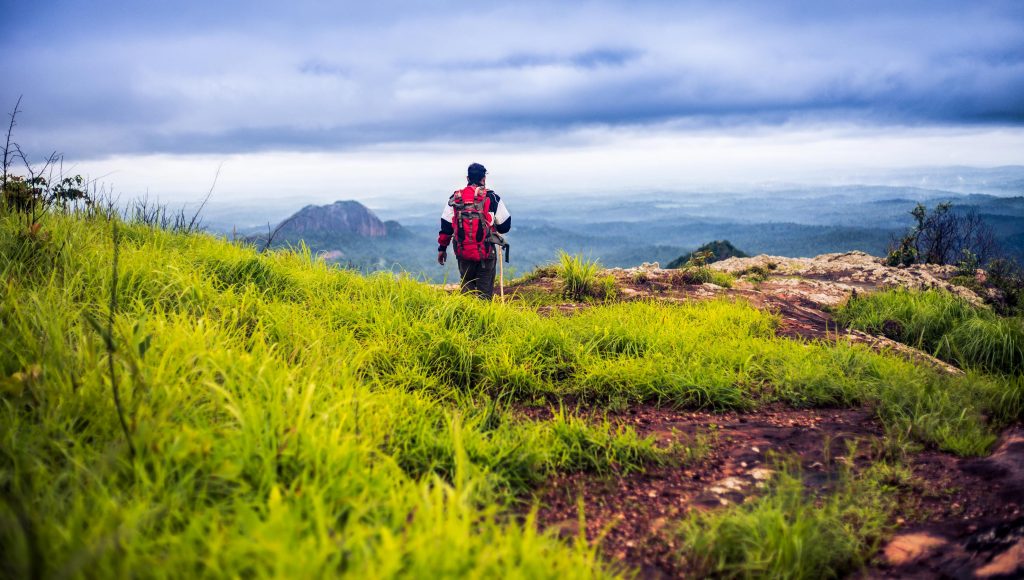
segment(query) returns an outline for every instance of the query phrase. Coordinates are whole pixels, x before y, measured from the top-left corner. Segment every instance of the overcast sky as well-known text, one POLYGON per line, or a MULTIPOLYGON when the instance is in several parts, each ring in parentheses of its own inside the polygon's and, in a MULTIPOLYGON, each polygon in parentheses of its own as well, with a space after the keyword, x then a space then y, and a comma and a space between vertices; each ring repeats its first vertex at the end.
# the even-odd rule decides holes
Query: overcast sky
POLYGON ((580 191, 686 187, 770 180, 819 180, 863 170, 915 166, 1020 164, 1024 158, 1024 1, 826 2, 425 2, 6 2, 0 27, 0 103, 7 111, 24 95, 16 138, 26 151, 40 156, 56 148, 77 168, 130 194, 147 190, 172 201, 205 191, 219 165, 224 164, 217 192, 225 200, 292 196, 319 199, 419 196, 452 188, 471 160, 487 164, 495 186, 524 193, 570 188, 580 191))

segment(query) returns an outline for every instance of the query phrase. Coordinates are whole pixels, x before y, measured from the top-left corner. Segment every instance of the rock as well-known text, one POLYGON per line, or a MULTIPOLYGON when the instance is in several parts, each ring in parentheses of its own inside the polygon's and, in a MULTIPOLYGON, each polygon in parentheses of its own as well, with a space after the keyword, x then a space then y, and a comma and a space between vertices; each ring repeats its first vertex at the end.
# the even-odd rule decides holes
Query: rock
POLYGON ((902 566, 916 561, 929 554, 938 548, 947 544, 946 540, 940 537, 925 533, 912 533, 895 536, 884 549, 884 558, 886 563, 891 566, 902 566))
POLYGON ((727 477, 716 482, 707 489, 712 493, 720 495, 735 491, 741 491, 750 484, 737 477, 727 477))
POLYGON ((798 286, 807 299, 822 305, 835 306, 837 290, 844 300, 855 288, 867 286, 871 288, 902 287, 917 289, 937 288, 947 290, 958 295, 975 304, 982 304, 982 299, 970 289, 947 282, 956 275, 955 265, 927 265, 917 264, 904 268, 889 267, 883 264, 882 260, 859 251, 841 253, 825 254, 810 258, 792 258, 763 255, 750 258, 730 258, 710 265, 710 267, 733 274, 738 274, 754 268, 761 268, 770 272, 773 284, 798 286), (800 280, 779 279, 775 276, 800 277, 800 280), (815 284, 816 282, 820 292, 809 291, 815 284))
POLYGON ((1005 551, 993 558, 989 563, 975 571, 975 576, 979 578, 987 578, 999 576, 1011 577, 1009 576, 1019 577, 1018 574, 1024 573, 1024 538, 1022 538, 1005 551))

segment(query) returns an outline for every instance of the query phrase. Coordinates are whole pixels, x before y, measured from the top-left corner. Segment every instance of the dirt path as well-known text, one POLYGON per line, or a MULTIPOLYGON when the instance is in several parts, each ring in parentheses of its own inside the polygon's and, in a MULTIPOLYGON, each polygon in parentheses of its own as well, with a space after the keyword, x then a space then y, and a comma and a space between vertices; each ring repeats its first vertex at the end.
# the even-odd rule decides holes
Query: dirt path
MULTIPOLYGON (((648 579, 687 576, 686 562, 680 561, 673 525, 693 510, 708 510, 736 504, 759 493, 773 472, 772 455, 797 458, 807 486, 823 492, 834 480, 838 462, 847 462, 848 444, 856 444, 855 465, 862 467, 877 459, 882 429, 869 410, 831 409, 797 410, 776 407, 752 413, 717 414, 676 411, 644 406, 610 417, 613 421, 633 426, 641 435, 654 435, 660 443, 689 442, 698 434, 711 434, 711 452, 704 460, 680 467, 663 467, 627 475, 603 476, 572 474, 553 479, 540 492, 539 523, 572 538, 579 530, 579 500, 583 500, 586 533, 590 540, 600 540, 606 558, 648 579)), ((915 477, 911 486, 899 492, 898 531, 877 557, 878 565, 865 572, 866 577, 908 578, 969 577, 979 571, 1002 570, 1011 577, 1024 571, 1018 568, 1024 560, 1024 429, 1009 429, 991 457, 966 459, 934 451, 915 453, 906 460, 915 477)))
POLYGON ((1018 426, 1006 430, 989 457, 964 459, 936 453, 921 454, 915 461, 915 473, 922 479, 930 482, 932 490, 947 490, 947 494, 922 495, 919 517, 900 530, 884 548, 877 566, 865 572, 866 577, 901 578, 1024 578, 1024 428, 1018 426))
POLYGON ((651 469, 643 473, 609 477, 575 474, 554 479, 541 493, 540 522, 570 535, 577 534, 579 497, 584 501, 588 539, 604 537, 602 544, 607 557, 652 578, 679 576, 686 569, 674 554, 677 547, 671 533, 672 524, 693 509, 711 509, 742 502, 760 489, 772 473, 768 453, 797 454, 809 480, 824 484, 828 479, 824 449, 827 441, 833 458, 845 450, 846 441, 873 437, 882 430, 865 410, 790 410, 778 408, 751 414, 683 412, 641 406, 611 419, 632 426, 642 435, 654 435, 660 443, 687 442, 699 434, 710 434, 711 453, 707 458, 693 465, 651 469))

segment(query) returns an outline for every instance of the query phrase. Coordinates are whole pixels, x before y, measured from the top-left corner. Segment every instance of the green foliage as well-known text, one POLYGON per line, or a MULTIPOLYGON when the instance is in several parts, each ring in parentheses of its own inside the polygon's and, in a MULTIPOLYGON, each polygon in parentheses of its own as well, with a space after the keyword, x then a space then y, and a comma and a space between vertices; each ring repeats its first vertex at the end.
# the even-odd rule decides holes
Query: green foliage
POLYGON ((765 496, 721 511, 697 512, 684 522, 679 533, 684 545, 683 555, 700 570, 700 575, 752 578, 836 578, 862 567, 877 550, 888 529, 886 521, 891 507, 886 488, 881 482, 891 470, 885 470, 859 477, 844 471, 833 492, 823 497, 812 497, 805 489, 799 473, 791 465, 779 473, 765 496))
POLYGON ((674 284, 698 284, 711 283, 726 288, 731 288, 733 283, 734 279, 730 274, 704 266, 688 266, 676 270, 670 274, 669 279, 674 284))
POLYGON ((1002 372, 1017 374, 1024 372, 1024 318, 1005 318, 981 315, 969 318, 954 326, 943 338, 937 350, 938 355, 946 360, 955 361, 963 366, 975 367, 994 372, 1002 372))
POLYGON ((1011 315, 1024 315, 1024 269, 1016 260, 1001 258, 990 261, 986 269, 987 283, 999 292, 999 299, 992 301, 993 307, 1002 314, 1011 315))
POLYGON ((739 272, 738 275, 742 276, 755 283, 760 283, 766 281, 770 275, 768 268, 761 266, 752 266, 739 272))
POLYGON ((563 297, 577 301, 581 301, 590 296, 594 296, 597 283, 597 274, 600 269, 600 265, 597 261, 585 259, 582 255, 571 255, 563 251, 559 255, 559 264, 557 268, 558 275, 562 281, 562 293, 563 297))
MULTIPOLYGON (((108 223, 45 215, 40 246, 18 251, 21 225, 0 218, 0 265, 5 283, 0 299, 0 477, 6 500, 21 508, 34 540, 13 526, 10 561, 22 573, 35 561, 44 576, 130 576, 203 569, 226 575, 302 577, 344 573, 358 576, 461 575, 591 576, 608 574, 585 541, 567 545, 528 522, 510 522, 500 507, 556 470, 626 471, 667 460, 667 453, 631 430, 585 422, 564 412, 548 422, 516 419, 503 403, 470 390, 471 380, 501 388, 507 397, 530 396, 541 378, 521 372, 520 361, 483 363, 469 348, 514 312, 483 308, 416 283, 331 270, 305 253, 258 254, 204 235, 182 236, 142 226, 126 226, 116 289, 120 305, 113 326, 117 350, 110 355, 88 318, 104 318, 111 277, 108 223), (106 368, 111 355, 119 377, 136 459, 130 458, 112 401, 106 368), (74 248, 37 261, 24 259, 51 247, 74 248)), ((536 344, 553 376, 571 360, 556 336, 536 344)), ((9 524, 9 506, 2 506, 0 520, 9 524)))
POLYGON ((711 282, 724 288, 731 288, 734 280, 733 276, 726 272, 712 269, 711 272, 711 282))
POLYGON ((950 284, 960 286, 968 289, 972 291, 977 295, 984 297, 987 294, 984 285, 980 283, 975 275, 971 274, 972 275, 958 275, 953 277, 948 280, 950 284))
POLYGON ((968 248, 963 248, 961 258, 956 264, 958 276, 974 276, 977 270, 980 266, 980 261, 976 253, 968 248))
POLYGON ((888 251, 885 262, 889 266, 893 267, 902 266, 908 266, 918 262, 919 254, 916 245, 916 236, 912 233, 902 238, 892 247, 888 251))
POLYGON ((558 275, 558 268, 554 265, 541 265, 543 266, 538 266, 520 277, 512 280, 511 284, 519 284, 541 279, 554 277, 558 275))
POLYGON ((595 288, 595 297, 607 300, 613 300, 618 297, 619 293, 617 282, 614 276, 609 274, 598 278, 595 288))
POLYGON ((669 279, 672 283, 677 285, 688 284, 701 284, 711 282, 711 268, 684 268, 678 269, 670 274, 669 279))
POLYGON ((932 353, 941 358, 965 368, 977 368, 985 371, 1018 374, 1024 371, 1024 319, 1018 317, 1000 318, 988 310, 976 307, 954 294, 938 290, 916 291, 895 289, 853 298, 838 311, 837 319, 840 323, 872 333, 879 334, 932 353))

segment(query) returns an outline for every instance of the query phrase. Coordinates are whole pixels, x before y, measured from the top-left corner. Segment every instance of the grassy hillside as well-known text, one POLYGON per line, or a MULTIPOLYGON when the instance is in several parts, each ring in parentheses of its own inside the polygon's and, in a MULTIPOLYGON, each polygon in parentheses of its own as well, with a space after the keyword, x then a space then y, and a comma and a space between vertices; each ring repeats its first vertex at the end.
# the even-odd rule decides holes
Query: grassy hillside
POLYGON ((543 316, 523 306, 486 304, 392 275, 368 277, 330 268, 306 252, 261 253, 202 234, 185 235, 121 223, 115 263, 113 223, 104 218, 46 215, 35 230, 13 216, 0 217, 0 482, 5 573, 101 576, 205 575, 216 576, 438 576, 594 577, 614 574, 591 545, 581 539, 565 541, 510 513, 530 513, 531 490, 552 474, 578 471, 623 472, 694 457, 692 448, 664 447, 605 421, 576 416, 575 409, 614 409, 642 401, 690 408, 750 409, 777 402, 798 406, 871 406, 893 435, 963 454, 984 453, 1000 425, 1020 418, 1023 383, 1019 376, 949 375, 859 346, 809 343, 775 337, 775 317, 741 302, 721 301, 673 305, 639 302, 594 307, 572 316, 543 316), (524 407, 554 406, 552 419, 530 419, 524 407))
POLYGON ((903 289, 893 289, 850 300, 838 313, 839 320, 846 325, 891 338, 934 354, 963 368, 977 368, 988 372, 1018 375, 1024 372, 1024 317, 998 317, 991 310, 971 305, 958 296, 934 290, 910 291, 903 289))

